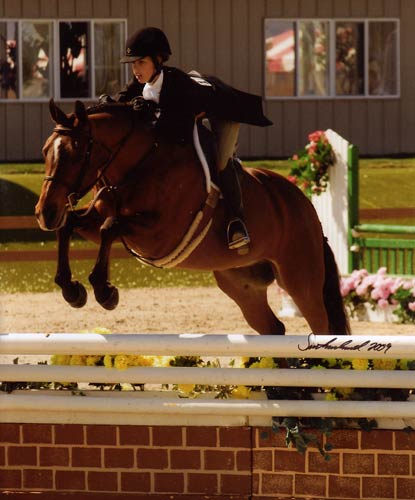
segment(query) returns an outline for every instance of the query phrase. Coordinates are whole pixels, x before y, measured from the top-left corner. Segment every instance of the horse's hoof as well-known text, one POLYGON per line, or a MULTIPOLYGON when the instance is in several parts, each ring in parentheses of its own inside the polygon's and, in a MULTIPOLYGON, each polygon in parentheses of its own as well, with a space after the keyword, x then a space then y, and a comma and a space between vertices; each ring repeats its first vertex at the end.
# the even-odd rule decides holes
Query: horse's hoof
POLYGON ((62 290, 62 294, 64 298, 72 308, 81 308, 86 304, 87 300, 87 292, 84 286, 78 281, 73 281, 71 288, 66 290, 62 290))
POLYGON ((116 308, 119 302, 119 293, 117 288, 113 286, 109 286, 109 293, 105 299, 103 300, 97 300, 102 307, 107 310, 112 310, 116 308))

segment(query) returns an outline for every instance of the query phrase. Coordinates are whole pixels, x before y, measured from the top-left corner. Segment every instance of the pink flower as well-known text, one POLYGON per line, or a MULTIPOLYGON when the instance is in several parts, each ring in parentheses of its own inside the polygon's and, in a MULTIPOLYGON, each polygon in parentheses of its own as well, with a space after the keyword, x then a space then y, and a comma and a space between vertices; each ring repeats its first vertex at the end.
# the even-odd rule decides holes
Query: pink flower
POLYGON ((297 180, 298 180, 296 176, 287 176, 287 178, 291 183, 296 184, 297 184, 297 180))
POLYGON ((415 312, 415 301, 408 303, 408 309, 413 312, 415 312))
POLYGON ((318 142, 322 135, 323 137, 324 135, 324 131, 318 130, 313 132, 308 135, 308 140, 311 142, 318 142))
POLYGON ((387 300, 383 299, 380 299, 377 303, 378 307, 381 309, 385 309, 387 308, 389 304, 387 300))
POLYGON ((299 158, 297 154, 295 154, 292 156, 292 160, 293 160, 297 161, 299 158))

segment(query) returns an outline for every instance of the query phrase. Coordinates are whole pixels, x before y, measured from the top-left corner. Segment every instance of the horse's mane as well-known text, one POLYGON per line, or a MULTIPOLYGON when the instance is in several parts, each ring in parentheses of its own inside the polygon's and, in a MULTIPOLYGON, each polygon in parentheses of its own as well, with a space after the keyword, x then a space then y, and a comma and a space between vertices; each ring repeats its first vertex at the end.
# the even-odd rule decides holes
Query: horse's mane
POLYGON ((117 102, 111 103, 101 103, 88 107, 86 111, 88 115, 92 115, 102 113, 108 113, 112 114, 117 113, 131 113, 133 107, 131 103, 117 102))

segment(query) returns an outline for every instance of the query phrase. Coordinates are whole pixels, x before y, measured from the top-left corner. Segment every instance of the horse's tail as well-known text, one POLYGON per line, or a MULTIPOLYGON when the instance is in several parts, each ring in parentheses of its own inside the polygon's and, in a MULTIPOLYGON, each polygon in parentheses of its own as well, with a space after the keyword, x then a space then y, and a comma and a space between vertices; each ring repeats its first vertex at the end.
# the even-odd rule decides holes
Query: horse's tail
POLYGON ((329 332, 338 335, 342 334, 347 335, 351 333, 349 321, 346 312, 340 290, 339 274, 333 251, 329 245, 326 237, 324 237, 324 252, 325 274, 325 278, 323 290, 324 303, 328 315, 329 325, 329 332))

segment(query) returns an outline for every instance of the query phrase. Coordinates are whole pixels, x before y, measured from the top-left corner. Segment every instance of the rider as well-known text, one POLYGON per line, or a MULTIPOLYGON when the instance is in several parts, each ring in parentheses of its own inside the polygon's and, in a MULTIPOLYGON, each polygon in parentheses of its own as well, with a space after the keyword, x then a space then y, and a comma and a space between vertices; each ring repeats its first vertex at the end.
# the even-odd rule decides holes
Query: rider
MULTIPOLYGON (((227 233, 229 249, 237 249, 241 252, 248 251, 250 238, 243 219, 243 206, 238 171, 239 163, 234 157, 240 122, 261 126, 273 125, 263 114, 261 97, 237 90, 213 77, 202 77, 196 72, 186 73, 176 68, 163 65, 171 54, 170 44, 164 32, 157 28, 148 27, 131 34, 126 43, 126 53, 120 62, 131 63, 134 76, 123 91, 117 95, 116 100, 120 102, 133 102, 135 109, 154 111, 157 118, 156 129, 165 139, 182 144, 193 144, 193 130, 196 117, 203 113, 209 118, 216 138, 216 167, 218 171, 218 182, 225 201, 229 217, 227 233)), ((103 95, 99 102, 108 102, 109 96, 103 95)))

